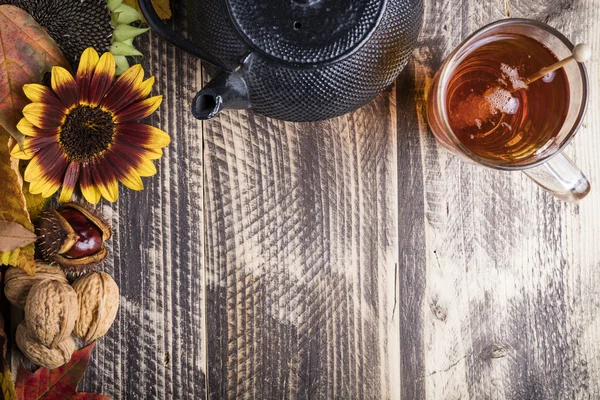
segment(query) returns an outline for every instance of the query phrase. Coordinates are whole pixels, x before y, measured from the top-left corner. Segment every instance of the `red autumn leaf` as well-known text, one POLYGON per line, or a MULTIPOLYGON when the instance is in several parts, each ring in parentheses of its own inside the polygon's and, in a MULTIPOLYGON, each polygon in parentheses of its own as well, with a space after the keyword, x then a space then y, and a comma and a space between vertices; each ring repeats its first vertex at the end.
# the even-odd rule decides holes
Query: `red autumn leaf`
POLYGON ((22 89, 23 85, 29 83, 41 83, 43 78, 44 74, 51 71, 52 66, 59 65, 69 69, 69 65, 58 46, 48 34, 28 13, 17 7, 10 5, 0 5, 0 40, 4 45, 0 47, 0 125, 5 129, 18 141, 22 143, 23 135, 17 130, 16 125, 22 117, 22 108, 30 102, 25 96, 22 89))
POLYGON ((39 368, 36 372, 32 373, 28 372, 21 364, 18 372, 16 384, 17 400, 35 400, 39 399, 50 400, 66 400, 70 399, 79 400, 110 400, 110 398, 104 395, 89 393, 77 393, 77 387, 83 376, 87 367, 94 344, 93 343, 83 348, 74 352, 69 363, 61 367, 51 370, 44 368, 39 368))

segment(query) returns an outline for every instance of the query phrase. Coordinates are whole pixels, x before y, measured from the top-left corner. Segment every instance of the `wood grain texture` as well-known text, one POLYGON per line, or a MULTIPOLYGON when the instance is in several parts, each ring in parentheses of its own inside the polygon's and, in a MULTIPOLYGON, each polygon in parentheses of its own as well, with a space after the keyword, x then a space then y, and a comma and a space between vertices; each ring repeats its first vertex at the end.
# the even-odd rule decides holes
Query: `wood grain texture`
POLYGON ((348 398, 381 399, 399 397, 399 325, 395 284, 397 255, 396 148, 396 109, 393 92, 387 92, 359 112, 322 123, 306 124, 284 123, 245 112, 227 112, 205 125, 207 298, 209 398, 303 399, 348 398))
MULTIPOLYGON (((102 209, 114 227, 114 236, 110 242, 110 255, 105 269, 113 275, 121 290, 121 302, 117 319, 107 336, 101 339, 95 349, 83 385, 83 390, 100 393, 119 399, 205 399, 204 274, 203 261, 204 257, 202 135, 201 125, 189 112, 189 104, 201 82, 200 62, 169 45, 150 32, 138 44, 145 56, 142 62, 147 75, 156 75, 154 94, 164 94, 164 101, 158 112, 147 123, 160 127, 171 135, 172 143, 165 151, 165 156, 157 163, 158 175, 144 181, 146 187, 143 192, 133 192, 121 187, 119 202, 112 204, 103 203, 102 209)), ((185 17, 177 8, 173 25, 185 29, 185 17)))
MULTIPOLYGON (((523 175, 493 171, 461 162, 436 144, 426 125, 424 96, 443 57, 465 37, 479 27, 510 14, 544 21, 560 30, 575 42, 586 41, 598 49, 598 1, 521 1, 490 0, 482 2, 463 1, 461 5, 450 1, 427 2, 425 27, 412 64, 398 87, 417 101, 399 100, 406 107, 408 120, 399 119, 399 192, 402 386, 403 399, 591 399, 600 397, 600 282, 598 236, 600 198, 596 190, 578 206, 562 203, 539 189, 523 175), (402 194, 402 188, 410 185, 414 193, 402 194), (410 210, 401 210, 405 204, 410 204, 410 210)), ((598 182, 600 172, 597 154, 599 143, 593 132, 598 130, 598 79, 599 61, 596 56, 588 65, 592 87, 589 112, 579 136, 567 150, 585 171, 592 182, 598 182)))

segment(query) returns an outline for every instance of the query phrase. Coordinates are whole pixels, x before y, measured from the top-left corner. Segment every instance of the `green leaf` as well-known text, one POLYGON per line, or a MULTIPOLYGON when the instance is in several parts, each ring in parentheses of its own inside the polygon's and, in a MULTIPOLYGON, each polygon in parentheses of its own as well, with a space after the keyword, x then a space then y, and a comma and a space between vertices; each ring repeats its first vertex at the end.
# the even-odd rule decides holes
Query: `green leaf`
POLYGON ((137 50, 134 46, 126 44, 122 42, 116 42, 111 45, 110 50, 111 53, 116 56, 142 56, 143 54, 137 50))
POLYGON ((142 20, 142 16, 136 9, 125 4, 122 4, 114 10, 114 13, 118 15, 117 22, 123 24, 128 24, 133 22, 142 20))
POLYGON ((113 32, 113 38, 114 42, 122 42, 128 39, 133 38, 148 31, 150 28, 137 28, 129 25, 123 24, 119 24, 113 32))

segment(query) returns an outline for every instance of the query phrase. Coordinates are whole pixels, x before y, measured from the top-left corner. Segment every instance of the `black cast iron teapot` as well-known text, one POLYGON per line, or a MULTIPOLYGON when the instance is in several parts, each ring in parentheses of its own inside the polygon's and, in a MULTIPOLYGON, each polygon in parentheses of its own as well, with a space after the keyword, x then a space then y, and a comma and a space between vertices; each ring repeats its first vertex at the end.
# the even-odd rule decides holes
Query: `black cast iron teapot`
POLYGON ((366 104, 393 82, 407 63, 420 30, 423 10, 422 0, 187 0, 189 34, 192 41, 183 38, 171 30, 156 14, 150 0, 139 0, 141 9, 150 26, 165 40, 213 65, 208 71, 214 78, 193 99, 192 112, 197 119, 211 119, 223 108, 250 109, 267 116, 290 121, 316 121, 330 118, 350 112, 366 104))

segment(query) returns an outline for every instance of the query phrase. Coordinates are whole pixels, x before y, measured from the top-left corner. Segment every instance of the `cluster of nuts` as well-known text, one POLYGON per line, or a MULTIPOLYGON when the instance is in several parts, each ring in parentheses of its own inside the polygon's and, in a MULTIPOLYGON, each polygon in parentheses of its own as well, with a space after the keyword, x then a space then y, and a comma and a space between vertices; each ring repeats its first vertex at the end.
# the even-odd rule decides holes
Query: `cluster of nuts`
POLYGON ((54 369, 67 363, 75 349, 75 343, 71 335, 73 334, 86 342, 90 342, 106 334, 115 319, 119 304, 119 289, 111 276, 103 272, 95 272, 79 277, 71 286, 60 268, 38 262, 35 276, 31 276, 17 268, 10 268, 5 275, 5 295, 12 304, 25 310, 25 320, 17 327, 16 338, 17 345, 24 355, 34 363, 50 369, 54 369))

